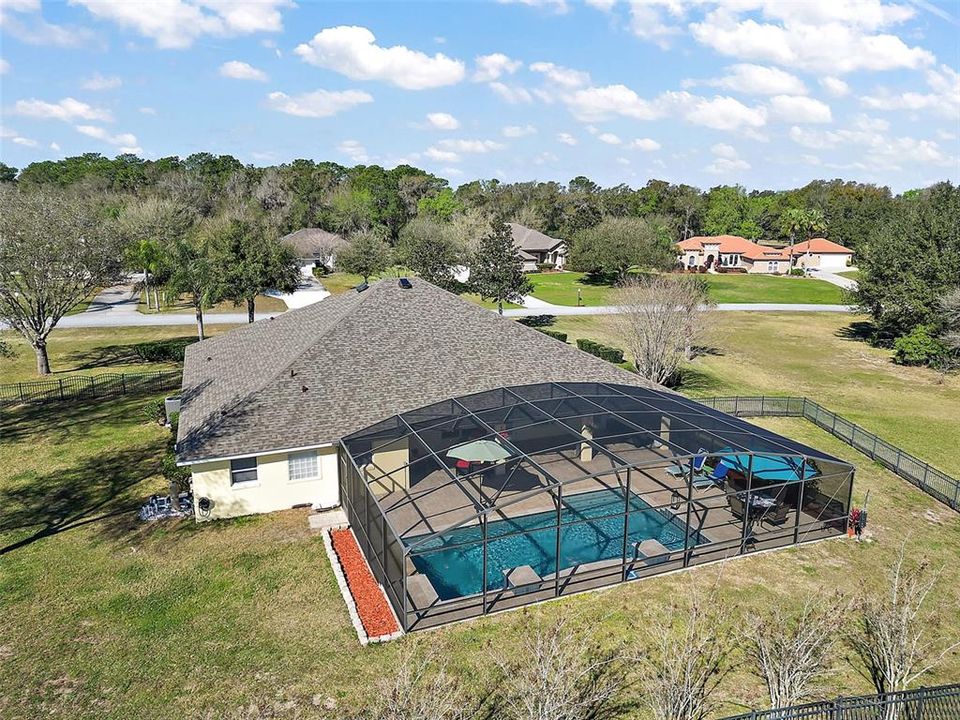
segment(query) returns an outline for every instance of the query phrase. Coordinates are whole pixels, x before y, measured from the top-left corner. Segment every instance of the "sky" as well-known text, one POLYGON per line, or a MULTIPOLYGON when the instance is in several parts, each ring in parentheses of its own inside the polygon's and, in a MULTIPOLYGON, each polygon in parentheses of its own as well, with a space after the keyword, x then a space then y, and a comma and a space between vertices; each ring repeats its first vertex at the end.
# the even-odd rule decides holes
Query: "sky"
POLYGON ((737 182, 749 188, 795 188, 813 179, 838 177, 887 185, 897 192, 945 179, 960 182, 960 0, 937 3, 930 0, 642 0, 523 0, 476 2, 311 2, 307 0, 0 0, 0 159, 13 166, 89 152, 137 154, 147 159, 205 151, 233 155, 248 164, 277 164, 299 158, 392 166, 406 162, 446 177, 454 185, 480 178, 565 181, 582 174, 601 184, 640 186, 654 178, 704 187, 737 182))

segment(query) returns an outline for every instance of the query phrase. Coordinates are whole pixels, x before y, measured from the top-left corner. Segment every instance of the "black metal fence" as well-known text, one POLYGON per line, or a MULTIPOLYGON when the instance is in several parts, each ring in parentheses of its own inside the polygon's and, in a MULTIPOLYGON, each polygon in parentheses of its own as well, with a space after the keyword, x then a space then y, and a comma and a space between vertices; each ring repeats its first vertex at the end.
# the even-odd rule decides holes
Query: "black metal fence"
POLYGON ((755 711, 728 717, 723 720, 955 720, 960 717, 960 683, 929 688, 923 688, 880 695, 846 697, 763 711, 755 711))
POLYGON ((803 417, 874 460, 933 497, 955 510, 960 510, 960 481, 869 431, 805 397, 740 396, 705 398, 698 401, 718 410, 740 417, 780 416, 785 417, 803 417))
POLYGON ((0 407, 25 403, 67 402, 77 400, 129 394, 143 394, 180 388, 182 372, 175 370, 137 373, 106 373, 94 375, 77 375, 0 385, 0 407))

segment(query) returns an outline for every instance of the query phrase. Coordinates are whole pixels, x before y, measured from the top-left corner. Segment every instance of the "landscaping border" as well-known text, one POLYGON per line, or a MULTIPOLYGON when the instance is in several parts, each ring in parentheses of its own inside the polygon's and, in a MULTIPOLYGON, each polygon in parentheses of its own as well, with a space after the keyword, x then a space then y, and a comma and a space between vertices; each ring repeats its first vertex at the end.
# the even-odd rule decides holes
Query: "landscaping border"
POLYGON ((960 511, 960 481, 843 417, 806 397, 784 396, 727 396, 707 398, 692 398, 698 402, 725 413, 739 417, 802 417, 859 451, 952 509, 960 511))

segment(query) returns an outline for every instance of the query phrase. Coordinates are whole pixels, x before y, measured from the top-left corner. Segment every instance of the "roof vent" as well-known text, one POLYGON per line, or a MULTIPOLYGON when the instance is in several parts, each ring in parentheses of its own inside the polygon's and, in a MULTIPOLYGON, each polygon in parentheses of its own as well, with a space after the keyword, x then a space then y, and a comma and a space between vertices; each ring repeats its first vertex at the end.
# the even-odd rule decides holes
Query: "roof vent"
POLYGON ((400 289, 412 289, 412 284, 409 279, 405 277, 401 277, 398 282, 400 289))
POLYGON ((366 290, 369 286, 367 282, 365 281, 355 287, 355 289, 357 293, 361 293, 366 290))

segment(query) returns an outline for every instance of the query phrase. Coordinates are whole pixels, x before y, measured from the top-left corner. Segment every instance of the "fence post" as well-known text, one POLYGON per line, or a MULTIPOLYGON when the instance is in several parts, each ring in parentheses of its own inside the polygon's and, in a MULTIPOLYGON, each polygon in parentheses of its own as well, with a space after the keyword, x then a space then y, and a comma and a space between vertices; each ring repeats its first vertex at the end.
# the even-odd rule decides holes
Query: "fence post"
POLYGON ((19 397, 21 403, 24 399, 22 383, 17 382, 19 397))
POLYGON ((63 381, 62 379, 58 379, 59 392, 60 400, 63 401, 64 399, 63 381))
POLYGON ((739 396, 735 396, 734 399, 734 415, 738 417, 739 417, 739 396))
POLYGON ((122 394, 125 395, 127 391, 126 389, 125 378, 125 373, 121 373, 121 382, 122 394))
POLYGON ((95 385, 94 376, 89 376, 88 381, 89 379, 89 388, 90 386, 91 397, 96 398, 96 389, 95 385))

